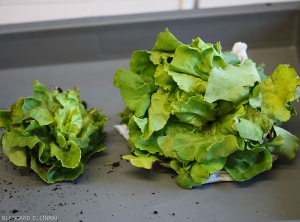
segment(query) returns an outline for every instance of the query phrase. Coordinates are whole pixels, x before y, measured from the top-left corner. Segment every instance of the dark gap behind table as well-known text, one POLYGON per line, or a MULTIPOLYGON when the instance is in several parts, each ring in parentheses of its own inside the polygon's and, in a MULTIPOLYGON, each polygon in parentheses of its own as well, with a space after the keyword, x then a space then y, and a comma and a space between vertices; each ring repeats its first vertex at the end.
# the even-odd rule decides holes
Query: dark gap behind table
POLYGON ((299 56, 300 52, 300 45, 299 4, 292 3, 288 4, 256 5, 249 7, 238 7, 218 9, 200 9, 159 13, 152 13, 137 15, 126 15, 106 17, 79 19, 33 23, 29 24, 5 25, 0 26, 0 69, 71 63, 129 58, 134 50, 146 49, 151 51, 158 33, 167 28, 181 41, 188 44, 194 38, 199 37, 206 42, 214 43, 220 40, 224 51, 230 51, 235 41, 245 41, 251 49, 275 47, 296 47, 299 56))

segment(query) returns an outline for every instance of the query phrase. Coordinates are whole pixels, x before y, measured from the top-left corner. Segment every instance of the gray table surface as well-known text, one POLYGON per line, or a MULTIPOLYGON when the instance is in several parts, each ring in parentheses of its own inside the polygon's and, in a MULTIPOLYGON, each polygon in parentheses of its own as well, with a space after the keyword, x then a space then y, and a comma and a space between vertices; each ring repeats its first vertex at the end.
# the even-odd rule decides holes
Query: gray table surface
MULTIPOLYGON (((6 109, 20 97, 32 94, 31 82, 36 79, 43 83, 51 90, 56 86, 66 89, 78 86, 81 90, 83 100, 87 101, 89 108, 94 107, 102 110, 109 118, 105 129, 107 136, 105 143, 107 150, 100 154, 95 155, 87 164, 83 174, 73 182, 65 182, 49 185, 40 180, 36 175, 28 170, 16 170, 0 150, 0 194, 0 216, 6 216, 27 216, 32 218, 49 219, 49 215, 55 216, 58 221, 204 221, 259 221, 300 219, 299 177, 300 163, 300 153, 291 162, 281 158, 275 162, 273 169, 254 178, 249 181, 240 183, 232 182, 205 185, 191 190, 183 190, 176 184, 174 171, 155 165, 152 175, 146 170, 133 167, 127 161, 121 160, 120 155, 128 154, 129 150, 125 140, 113 129, 113 125, 118 124, 121 119, 115 115, 125 107, 117 89, 112 86, 113 76, 118 67, 128 68, 128 58, 119 60, 55 65, 0 70, 0 109, 6 109), (120 161, 120 167, 104 166, 106 163, 120 161), (12 213, 14 209, 19 212, 12 213)), ((280 62, 290 62, 298 71, 300 67, 294 47, 253 50, 249 50, 248 54, 255 61, 260 62, 264 60, 270 71, 280 62), (280 58, 266 59, 265 55, 270 53, 281 55, 280 58)), ((286 127, 299 137, 299 118, 294 118, 291 123, 286 124, 286 127)))

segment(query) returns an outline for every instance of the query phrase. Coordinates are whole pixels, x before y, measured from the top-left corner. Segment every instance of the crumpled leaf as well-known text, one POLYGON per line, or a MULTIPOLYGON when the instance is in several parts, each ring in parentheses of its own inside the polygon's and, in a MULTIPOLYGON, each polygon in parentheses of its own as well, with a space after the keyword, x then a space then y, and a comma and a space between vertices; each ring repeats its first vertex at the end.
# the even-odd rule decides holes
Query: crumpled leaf
POLYGON ((258 174, 267 170, 270 170, 272 166, 272 157, 270 152, 266 149, 263 151, 258 153, 247 150, 241 151, 236 152, 230 155, 227 159, 227 161, 224 167, 227 172, 237 181, 243 181, 251 179, 254 176, 258 174))
POLYGON ((220 47, 218 43, 214 45, 205 43, 199 38, 195 39, 190 45, 181 45, 177 47, 173 58, 170 64, 169 69, 175 72, 188 74, 191 75, 202 78, 203 80, 207 80, 208 76, 210 72, 213 67, 224 67, 226 64, 221 56, 219 51, 220 47))
POLYGON ((201 163, 194 163, 191 167, 190 171, 190 175, 195 182, 199 184, 204 184, 207 179, 209 178, 210 174, 222 169, 223 168, 225 163, 226 163, 226 158, 218 158, 199 164, 201 163))
POLYGON ((47 173, 47 179, 50 183, 54 183, 59 181, 70 180, 72 181, 78 177, 78 175, 82 174, 84 168, 84 164, 83 163, 79 163, 77 167, 73 168, 66 168, 55 165, 50 168, 47 173))
MULTIPOLYGON (((199 185, 200 183, 195 182, 192 177, 190 173, 184 169, 182 168, 181 167, 177 177, 176 176, 176 180, 179 186, 186 189, 192 189, 194 187, 199 185)), ((200 181, 200 182, 204 181, 204 179, 200 181)))
POLYGON ((135 166, 138 167, 147 169, 151 169, 153 165, 158 159, 156 156, 146 156, 148 157, 140 156, 142 157, 131 155, 126 155, 122 157, 123 159, 130 160, 130 163, 135 166))
POLYGON ((225 69, 218 68, 214 68, 211 72, 208 80, 207 87, 204 98, 209 102, 213 102, 217 100, 224 100, 228 101, 235 102, 239 101, 247 97, 249 93, 249 87, 254 86, 255 83, 260 81, 260 78, 255 66, 255 63, 248 59, 244 63, 237 66, 233 66, 229 64, 225 69))
POLYGON ((9 141, 7 141, 7 135, 4 134, 2 138, 2 145, 4 154, 5 154, 12 163, 18 167, 27 167, 27 152, 28 152, 27 148, 18 146, 9 146, 9 141))
POLYGON ((11 119, 9 117, 11 114, 11 112, 7 110, 0 110, 0 128, 6 128, 4 129, 9 130, 10 128, 11 123, 11 119))
POLYGON ((70 168, 76 168, 78 165, 80 161, 81 157, 81 151, 79 147, 74 143, 70 142, 70 145, 68 149, 63 149, 59 148, 56 144, 52 143, 51 144, 51 156, 55 156, 58 160, 60 160, 63 167, 70 168))
POLYGON ((134 117, 135 122, 137 123, 143 134, 142 137, 143 139, 147 139, 151 136, 154 131, 157 131, 163 128, 167 121, 170 115, 171 109, 171 105, 169 101, 168 100, 168 93, 162 89, 158 89, 157 92, 152 94, 151 99, 151 104, 148 110, 148 117, 146 118, 141 119, 136 117, 134 117))
POLYGON ((170 52, 174 52, 177 48, 178 46, 182 45, 182 43, 176 39, 176 37, 166 28, 164 32, 159 33, 159 34, 156 41, 154 46, 152 50, 153 51, 159 51, 170 52))
POLYGON ((237 123, 235 124, 239 133, 242 138, 252 140, 257 141, 260 143, 264 142, 263 141, 263 133, 259 127, 255 124, 247 119, 239 118, 237 123))
POLYGON ((207 161, 221 157, 226 157, 231 154, 231 153, 240 149, 239 145, 234 135, 230 135, 226 136, 221 134, 217 134, 209 137, 190 133, 178 133, 175 137, 173 147, 177 152, 177 154, 181 159, 191 161, 195 160, 199 163, 207 161))
POLYGON ((180 73, 175 72, 171 70, 169 70, 168 73, 173 79, 177 84, 179 88, 187 92, 191 92, 191 93, 195 92, 204 93, 206 89, 207 83, 206 81, 202 80, 202 79, 191 75, 180 73))
POLYGON ((120 88, 121 90, 121 94, 124 102, 131 110, 135 111, 135 115, 138 117, 143 117, 146 111, 150 105, 150 100, 151 88, 148 82, 145 81, 142 77, 135 73, 131 71, 130 71, 120 68, 117 72, 114 79, 114 85, 120 88))
POLYGON ((300 84, 300 80, 295 70, 291 66, 287 65, 279 65, 275 70, 272 75, 269 76, 262 84, 261 90, 262 96, 262 112, 268 114, 282 122, 285 122, 289 120, 291 116, 291 111, 288 106, 290 102, 295 100, 295 93, 296 89, 300 84))
POLYGON ((299 139, 295 136, 286 130, 280 127, 276 126, 274 126, 274 130, 277 136, 280 137, 280 140, 277 139, 277 143, 271 141, 269 149, 272 153, 281 155, 287 157, 288 159, 292 159, 295 157, 297 149, 298 149, 298 143, 299 139))
POLYGON ((198 127, 200 127, 210 121, 212 121, 216 119, 216 114, 214 105, 204 100, 203 96, 199 95, 196 96, 191 96, 186 102, 184 101, 180 101, 179 100, 175 107, 175 104, 173 107, 172 113, 182 122, 188 123, 198 127))

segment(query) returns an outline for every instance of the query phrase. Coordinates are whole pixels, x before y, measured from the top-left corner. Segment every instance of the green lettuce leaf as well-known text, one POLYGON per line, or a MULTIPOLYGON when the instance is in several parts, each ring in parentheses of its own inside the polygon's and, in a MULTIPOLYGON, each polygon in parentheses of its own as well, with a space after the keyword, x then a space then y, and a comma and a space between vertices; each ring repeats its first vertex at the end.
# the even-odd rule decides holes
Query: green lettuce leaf
POLYGON ((148 110, 148 117, 142 119, 134 116, 134 120, 141 130, 143 134, 142 138, 146 140, 147 139, 151 136, 154 131, 157 131, 163 128, 167 121, 170 115, 171 109, 171 105, 169 101, 168 100, 168 93, 161 88, 151 95, 151 104, 148 110))
POLYGON ((135 115, 138 117, 143 117, 146 111, 150 105, 150 97, 151 93, 152 93, 150 84, 146 81, 139 75, 131 71, 130 71, 120 68, 117 72, 114 79, 114 85, 120 88, 121 89, 121 93, 123 100, 128 107, 132 110, 135 111, 135 115))
POLYGON ((6 110, 0 110, 0 128, 6 128, 4 129, 8 130, 10 129, 11 121, 10 117, 11 113, 10 111, 6 110))
POLYGON ((262 143, 263 141, 263 133, 262 131, 257 125, 250 121, 246 119, 240 118, 239 117, 236 124, 235 124, 241 138, 249 140, 259 141, 257 142, 262 143))
MULTIPOLYGON (((184 169, 182 168, 181 167, 177 177, 176 176, 176 180, 179 186, 186 189, 190 189, 194 187, 199 185, 199 183, 196 183, 193 179, 190 173, 184 169)), ((199 182, 201 182, 205 181, 205 179, 204 179, 199 182)))
POLYGON ((164 64, 160 64, 158 65, 156 71, 155 69, 154 77, 155 85, 160 86, 165 90, 167 90, 171 91, 173 87, 176 87, 176 83, 172 77, 168 72, 168 63, 164 64))
POLYGON ((205 94, 205 99, 209 102, 213 102, 217 100, 224 100, 234 102, 240 101, 248 96, 250 91, 249 87, 254 86, 256 82, 260 82, 260 78, 255 66, 255 63, 248 59, 242 64, 237 66, 233 66, 229 64, 225 69, 215 68, 211 71, 210 76, 208 80, 207 87, 205 94))
POLYGON ((178 46, 182 45, 182 43, 176 39, 176 37, 166 28, 164 32, 159 33, 159 34, 156 41, 154 46, 152 50, 153 51, 173 52, 177 49, 178 46))
POLYGON ((271 153, 278 154, 287 157, 288 159, 292 159, 295 157, 298 146, 299 139, 295 136, 286 130, 278 126, 274 126, 274 130, 276 134, 277 137, 280 137, 280 141, 278 144, 278 140, 277 138, 277 143, 274 143, 275 141, 272 140, 270 144, 269 151, 270 149, 271 153))
POLYGON ((171 76, 178 86, 181 89, 187 92, 193 93, 195 92, 204 93, 206 89, 207 83, 206 81, 202 80, 202 79, 191 75, 180 73, 170 70, 168 72, 169 76, 171 76))
POLYGON ((187 102, 183 101, 179 101, 173 108, 172 112, 181 122, 185 122, 191 124, 195 126, 200 127, 210 121, 216 120, 216 116, 215 107, 213 104, 209 103, 204 100, 203 96, 199 95, 196 96, 191 96, 188 100, 187 102))
POLYGON ((9 145, 10 141, 7 139, 7 135, 5 133, 2 138, 2 143, 3 151, 4 153, 13 164, 18 167, 27 167, 27 157, 28 149, 25 147, 15 146, 11 146, 9 145))
POLYGON ((225 170, 237 181, 243 181, 251 179, 253 177, 258 174, 267 170, 270 170, 272 166, 272 157, 270 152, 266 149, 263 151, 258 153, 250 151, 250 150, 239 151, 232 154, 227 158, 227 161, 224 167, 225 170))

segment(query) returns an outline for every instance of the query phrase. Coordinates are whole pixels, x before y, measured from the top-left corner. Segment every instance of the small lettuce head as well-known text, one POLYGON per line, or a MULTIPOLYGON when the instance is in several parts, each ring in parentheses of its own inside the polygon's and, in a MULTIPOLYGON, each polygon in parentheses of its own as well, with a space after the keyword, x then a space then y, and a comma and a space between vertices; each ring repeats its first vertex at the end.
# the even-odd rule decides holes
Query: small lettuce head
POLYGON ((57 89, 50 93, 47 88, 36 80, 32 84, 34 92, 32 96, 25 98, 20 98, 16 103, 12 105, 10 110, 0 110, 0 128, 5 128, 5 132, 2 137, 1 142, 4 153, 15 166, 22 168, 29 167, 41 177, 45 182, 50 183, 66 180, 73 180, 79 176, 83 171, 84 166, 87 162, 90 156, 105 149, 102 143, 105 136, 103 129, 106 123, 107 118, 101 111, 93 108, 86 112, 81 99, 79 89, 69 90, 62 92, 57 89))

